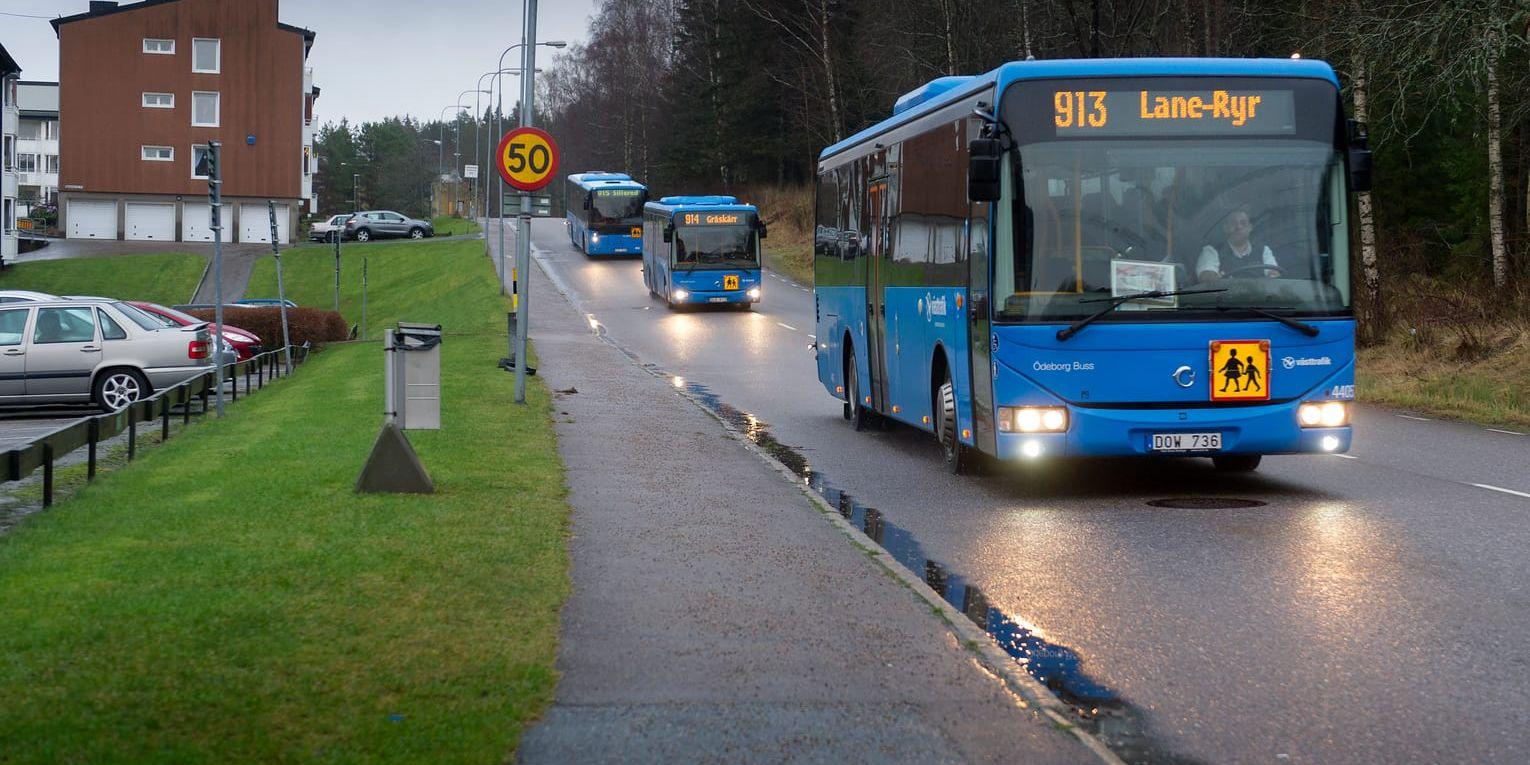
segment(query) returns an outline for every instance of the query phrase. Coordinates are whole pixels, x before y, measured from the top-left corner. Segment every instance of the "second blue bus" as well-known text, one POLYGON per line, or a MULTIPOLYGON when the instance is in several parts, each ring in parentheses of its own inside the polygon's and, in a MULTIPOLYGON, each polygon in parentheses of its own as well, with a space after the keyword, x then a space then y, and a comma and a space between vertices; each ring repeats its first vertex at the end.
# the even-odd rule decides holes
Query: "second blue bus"
POLYGON ((699 304, 725 304, 749 308, 762 297, 762 275, 760 263, 760 241, 767 233, 754 205, 740 204, 733 196, 671 196, 645 205, 643 231, 644 282, 651 293, 665 298, 670 307, 699 304))
POLYGON ((647 187, 623 173, 587 172, 568 176, 566 184, 566 220, 571 243, 587 255, 639 255, 642 249, 642 221, 643 207, 648 197, 647 187))

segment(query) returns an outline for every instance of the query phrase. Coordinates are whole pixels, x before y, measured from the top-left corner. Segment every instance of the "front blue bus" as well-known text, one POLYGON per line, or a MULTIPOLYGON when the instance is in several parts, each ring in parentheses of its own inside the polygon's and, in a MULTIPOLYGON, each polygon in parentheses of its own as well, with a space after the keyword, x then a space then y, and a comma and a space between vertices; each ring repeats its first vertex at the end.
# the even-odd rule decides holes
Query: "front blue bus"
POLYGON ((952 470, 961 471, 979 452, 1009 461, 1066 456, 1207 456, 1223 470, 1253 470, 1265 454, 1344 452, 1351 445, 1350 406, 1354 396, 1354 324, 1351 306, 1348 205, 1350 187, 1368 187, 1370 162, 1361 126, 1344 121, 1336 77, 1326 63, 1294 60, 1136 59, 1013 63, 982 76, 942 78, 901 98, 892 118, 824 151, 819 162, 815 248, 819 377, 857 427, 886 416, 936 434, 952 470))
POLYGON ((566 220, 571 243, 589 256, 604 255, 638 255, 641 251, 642 208, 647 199, 647 188, 624 173, 588 172, 568 176, 566 183, 566 220))
POLYGON ((733 196, 672 196, 645 205, 643 233, 644 281, 651 294, 665 298, 670 307, 706 304, 728 304, 748 309, 762 298, 760 243, 767 233, 754 205, 740 204, 733 196))

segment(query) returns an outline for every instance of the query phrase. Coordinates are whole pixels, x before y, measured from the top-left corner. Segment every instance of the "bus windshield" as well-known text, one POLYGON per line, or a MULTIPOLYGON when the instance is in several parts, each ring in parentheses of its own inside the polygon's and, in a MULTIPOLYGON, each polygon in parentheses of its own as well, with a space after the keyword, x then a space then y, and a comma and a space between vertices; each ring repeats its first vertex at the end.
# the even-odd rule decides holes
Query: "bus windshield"
POLYGON ((610 190, 598 190, 592 193, 591 207, 589 211, 589 221, 590 225, 609 224, 630 224, 640 219, 644 202, 644 196, 641 191, 626 189, 614 189, 610 190))
MULTIPOLYGON (((1117 321, 1172 319, 1186 314, 1236 315, 1238 308, 1323 317, 1346 314, 1351 306, 1344 154, 1334 146, 1332 91, 1304 100, 1302 92, 1247 89, 1231 92, 1261 93, 1242 120, 1259 131, 1256 135, 1236 134, 1232 108, 1228 119, 1218 124, 1155 125, 1149 87, 1056 92, 1055 120, 1052 108, 1046 112, 1042 129, 1020 130, 1022 144, 1006 158, 1002 200, 998 208, 995 277, 995 318, 1000 321, 1067 321, 1096 313, 1109 299, 1146 292, 1199 291, 1191 294, 1126 302, 1109 318, 1117 321)), ((1163 114, 1213 114, 1211 106, 1175 107, 1163 114)), ((1227 91, 1203 90, 1208 104, 1213 97, 1228 99, 1227 91)), ((1053 87, 1042 94, 1051 108, 1053 87)))
POLYGON ((759 262, 753 227, 748 225, 706 225, 702 226, 677 226, 675 230, 674 260, 676 267, 692 270, 757 268, 759 262))

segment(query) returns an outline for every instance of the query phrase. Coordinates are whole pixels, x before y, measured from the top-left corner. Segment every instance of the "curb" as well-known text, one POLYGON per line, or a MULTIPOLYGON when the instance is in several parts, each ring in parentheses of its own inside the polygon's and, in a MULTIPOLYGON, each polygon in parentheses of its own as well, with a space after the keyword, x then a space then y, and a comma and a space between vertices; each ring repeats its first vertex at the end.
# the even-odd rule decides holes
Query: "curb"
MULTIPOLYGON (((676 389, 677 394, 718 422, 729 438, 741 444, 787 481, 797 487, 819 513, 853 543, 865 549, 882 570, 893 577, 938 614, 961 644, 976 656, 984 668, 1000 679, 1007 689, 1019 696, 1021 708, 1032 708, 1054 726, 1070 733, 1105 765, 1125 765, 1124 761, 1097 738, 1074 722, 1070 708, 1048 688, 1018 666, 1015 660, 1003 651, 988 633, 975 625, 961 612, 900 563, 881 546, 845 519, 822 496, 803 486, 799 476, 688 392, 676 389)), ((532 258, 544 275, 575 310, 589 318, 591 329, 598 338, 620 352, 634 366, 656 378, 662 374, 639 363, 636 356, 609 337, 604 327, 579 305, 562 279, 553 273, 533 246, 532 258)))
POLYGON ((212 261, 210 256, 204 266, 204 270, 197 284, 188 300, 188 304, 194 304, 205 282, 212 267, 212 261))

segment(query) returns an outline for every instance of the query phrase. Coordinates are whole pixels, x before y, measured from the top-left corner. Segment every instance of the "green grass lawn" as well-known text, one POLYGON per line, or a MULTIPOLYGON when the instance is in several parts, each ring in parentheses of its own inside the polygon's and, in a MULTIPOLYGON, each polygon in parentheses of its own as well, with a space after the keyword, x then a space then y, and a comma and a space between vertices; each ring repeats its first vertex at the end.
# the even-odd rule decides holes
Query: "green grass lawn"
MULTIPOLYGON (((382 356, 376 343, 331 346, 289 379, 230 408, 228 418, 196 426, 0 538, 0 760, 7 762, 500 762, 508 760, 522 730, 552 699, 558 609, 567 591, 566 504, 546 391, 534 383, 525 407, 513 404, 513 377, 492 369, 503 350, 503 304, 476 242, 394 245, 370 255, 375 326, 397 318, 441 322, 450 333, 443 345, 443 430, 409 434, 438 487, 431 497, 358 496, 351 488, 381 421, 382 356)), ((322 304, 332 278, 330 253, 316 249, 284 254, 289 287, 299 303, 322 304)), ((358 285, 347 279, 347 305, 359 304, 358 285)))
MULTIPOLYGON (((347 243, 342 246, 340 310, 349 324, 361 322, 363 261, 367 279, 367 336, 380 337, 385 323, 401 321, 439 323, 447 333, 496 332, 504 336, 506 304, 497 292, 497 283, 480 241, 425 241, 417 243, 347 243)), ((284 253, 282 259, 286 296, 301 306, 329 309, 334 305, 335 266, 332 247, 301 247, 284 253)), ((255 264, 246 295, 276 295, 276 276, 273 258, 263 257, 255 264)))
POLYGON ((476 222, 453 216, 438 216, 431 220, 437 236, 452 236, 477 233, 482 229, 476 222))
POLYGON ((156 302, 168 305, 191 301, 208 261, 199 255, 178 253, 80 258, 17 264, 0 271, 0 289, 32 290, 57 294, 102 296, 156 302))

